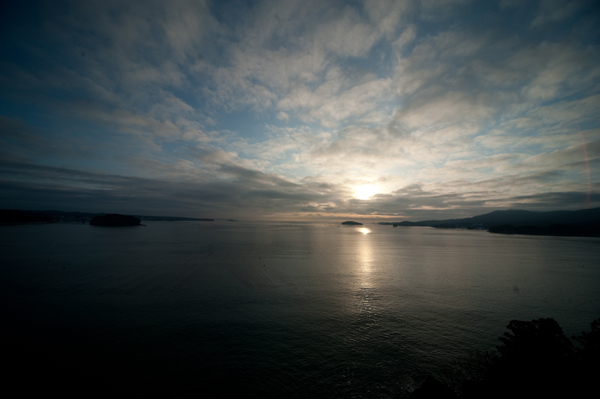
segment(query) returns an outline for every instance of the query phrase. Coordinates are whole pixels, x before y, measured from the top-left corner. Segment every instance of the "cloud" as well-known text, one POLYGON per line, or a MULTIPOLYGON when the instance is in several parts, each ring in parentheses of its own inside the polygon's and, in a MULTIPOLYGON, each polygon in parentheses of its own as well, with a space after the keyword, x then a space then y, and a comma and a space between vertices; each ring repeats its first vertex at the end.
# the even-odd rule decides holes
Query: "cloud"
POLYGON ((471 2, 473 0, 422 0, 420 3, 422 15, 424 19, 429 20, 435 20, 444 19, 449 17, 456 12, 457 12, 460 7, 465 5, 471 2))
POLYGON ((583 5, 581 1, 550 0, 546 0, 539 3, 539 7, 538 14, 531 23, 532 27, 538 28, 546 24, 559 22, 575 14, 583 5))
POLYGON ((374 25, 389 39, 393 39, 398 27, 407 17, 413 6, 412 2, 407 0, 370 0, 365 2, 365 11, 369 14, 371 22, 374 25))
POLYGON ((300 185, 278 177, 228 163, 219 164, 217 169, 230 178, 203 182, 163 180, 87 172, 64 168, 41 166, 29 164, 2 162, 0 166, 4 177, 0 182, 0 198, 5 206, 20 208, 27 204, 33 208, 35 203, 62 208, 66 202, 77 202, 80 210, 142 213, 146 212, 157 214, 167 202, 172 210, 181 215, 192 214, 216 217, 226 217, 230 215, 265 215, 272 211, 285 212, 297 211, 309 202, 328 203, 336 198, 336 187, 332 185, 309 183, 300 185))
POLYGON ((510 206, 561 206, 587 188, 587 176, 597 189, 600 130, 597 114, 600 92, 599 50, 592 22, 597 9, 586 2, 496 2, 449 0, 408 1, 370 0, 360 3, 334 1, 296 1, 216 2, 183 0, 171 4, 158 1, 44 2, 35 5, 39 20, 32 20, 28 7, 14 7, 3 28, 10 38, 0 45, 4 55, 0 67, 0 99, 5 106, 0 117, 0 161, 5 172, 2 178, 4 196, 15 204, 29 194, 36 198, 73 204, 76 198, 85 198, 89 206, 126 206, 125 198, 134 199, 150 211, 165 214, 159 208, 220 214, 305 215, 436 216, 448 211, 457 215, 510 206), (381 192, 366 201, 353 198, 355 185, 372 184, 381 192))
POLYGON ((93 148, 79 138, 66 135, 51 137, 39 131, 41 130, 28 125, 19 119, 0 116, 0 159, 10 159, 14 161, 27 162, 31 162, 44 153, 46 157, 53 158, 61 158, 65 160, 83 159, 87 157, 93 156, 93 148))
POLYGON ((414 25, 410 24, 406 28, 402 33, 392 44, 393 47, 397 53, 401 53, 404 48, 415 40, 417 35, 416 28, 414 25))
POLYGON ((406 107, 398 110, 394 117, 394 122, 404 128, 410 131, 419 130, 437 130, 453 124, 477 123, 480 121, 484 121, 492 116, 493 109, 486 105, 487 99, 487 95, 483 94, 474 96, 470 93, 458 92, 447 92, 447 93, 416 100, 412 102, 406 107))
POLYGON ((278 107, 285 111, 298 113, 301 119, 307 122, 318 121, 324 126, 333 127, 350 118, 358 118, 374 111, 384 103, 391 100, 390 79, 377 79, 371 75, 365 75, 359 84, 350 85, 348 78, 344 77, 338 69, 329 70, 327 81, 313 91, 304 85, 297 86, 284 98, 279 102, 278 107))
POLYGON ((281 111, 277 114, 277 119, 283 121, 289 121, 289 117, 285 112, 281 111))

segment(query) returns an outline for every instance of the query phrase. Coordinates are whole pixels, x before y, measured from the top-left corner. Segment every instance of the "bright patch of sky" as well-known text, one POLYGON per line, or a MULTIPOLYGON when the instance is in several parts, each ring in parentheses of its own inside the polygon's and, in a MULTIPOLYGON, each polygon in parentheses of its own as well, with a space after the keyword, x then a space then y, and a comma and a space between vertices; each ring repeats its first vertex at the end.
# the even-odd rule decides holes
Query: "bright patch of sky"
POLYGON ((304 218, 379 217, 415 220, 469 216, 498 209, 556 210, 600 206, 600 6, 594 1, 531 0, 315 1, 132 1, 50 1, 14 2, 0 5, 0 203, 2 208, 104 211, 208 217, 300 219, 304 218))

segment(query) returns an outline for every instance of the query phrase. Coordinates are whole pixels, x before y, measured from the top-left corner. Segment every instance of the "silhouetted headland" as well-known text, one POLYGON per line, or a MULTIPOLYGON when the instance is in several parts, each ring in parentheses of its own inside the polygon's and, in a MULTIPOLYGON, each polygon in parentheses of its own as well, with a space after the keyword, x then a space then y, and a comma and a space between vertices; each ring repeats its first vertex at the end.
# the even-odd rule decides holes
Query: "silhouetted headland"
POLYGON ((343 225, 363 225, 362 223, 351 221, 346 221, 341 223, 343 225))
POLYGON ((404 226, 402 227, 420 226, 424 226, 423 224, 419 224, 422 222, 413 222, 407 221, 403 221, 401 222, 380 222, 377 224, 382 225, 392 225, 393 227, 404 226))
POLYGON ((105 215, 97 216, 92 219, 89 224, 96 226, 113 227, 134 226, 141 225, 141 220, 133 216, 128 215, 114 214, 107 214, 105 215))
POLYGON ((408 226, 426 226, 445 229, 452 229, 487 230, 492 233, 509 234, 543 235, 554 236, 600 236, 600 208, 594 208, 584 210, 570 211, 535 212, 520 210, 512 210, 496 211, 485 214, 463 219, 431 220, 415 222, 406 221, 398 222, 380 222, 379 225, 408 226))
MULTIPOLYGON (((71 211, 45 210, 11 210, 5 209, 0 211, 0 224, 46 223, 56 222, 61 223, 87 223, 95 217, 105 215, 105 213, 79 212, 71 211)), ((186 217, 164 216, 131 215, 143 221, 215 221, 211 218, 194 218, 186 217)))
POLYGON ((0 209, 0 224, 18 224, 41 223, 49 223, 54 222, 52 218, 42 213, 31 211, 12 210, 6 209, 0 209))
POLYGON ((554 224, 547 226, 514 226, 509 224, 507 225, 493 226, 489 228, 489 233, 508 234, 537 235, 558 236, 587 236, 592 237, 600 235, 600 224, 579 226, 575 225, 558 224, 554 224))

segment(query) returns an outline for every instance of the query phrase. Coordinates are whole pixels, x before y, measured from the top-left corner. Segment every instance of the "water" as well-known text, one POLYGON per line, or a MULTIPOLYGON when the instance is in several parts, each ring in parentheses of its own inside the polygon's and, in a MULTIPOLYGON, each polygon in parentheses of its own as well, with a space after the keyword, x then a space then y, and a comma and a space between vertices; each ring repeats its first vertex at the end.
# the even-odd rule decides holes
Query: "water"
MULTIPOLYGON (((486 232, 367 225, 358 227, 303 223, 147 222, 148 227, 106 228, 69 224, 0 227, 0 286, 5 334, 22 343, 22 347, 49 348, 53 357, 65 352, 70 363, 102 359, 102 370, 108 367, 123 385, 165 390, 171 397, 406 397, 424 375, 476 349, 493 349, 511 319, 529 320, 547 316, 557 320, 568 336, 590 329, 589 323, 600 316, 600 239, 493 235, 486 232)), ((53 367, 43 361, 37 370, 53 367)))

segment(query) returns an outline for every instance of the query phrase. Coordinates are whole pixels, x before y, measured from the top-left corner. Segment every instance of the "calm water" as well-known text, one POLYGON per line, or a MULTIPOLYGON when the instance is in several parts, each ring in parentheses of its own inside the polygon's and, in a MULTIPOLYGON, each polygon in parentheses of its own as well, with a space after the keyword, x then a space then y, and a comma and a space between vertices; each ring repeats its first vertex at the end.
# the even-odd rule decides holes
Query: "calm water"
POLYGON ((589 329, 589 323, 600 316, 600 239, 493 235, 486 232, 366 225, 361 228, 321 224, 218 222, 147 222, 147 227, 109 228, 64 224, 0 227, 0 288, 5 332, 39 344, 80 354, 82 358, 102 355, 110 359, 132 385, 166 388, 172 396, 303 397, 405 397, 424 374, 475 349, 493 349, 511 319, 555 318, 569 336, 589 329))

